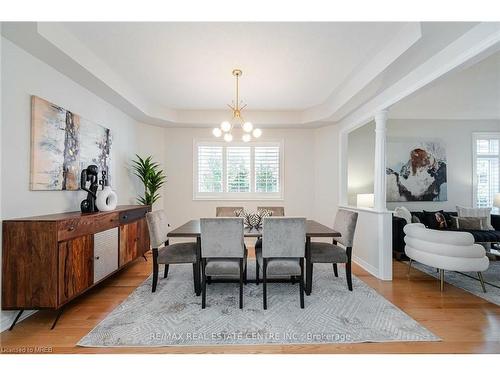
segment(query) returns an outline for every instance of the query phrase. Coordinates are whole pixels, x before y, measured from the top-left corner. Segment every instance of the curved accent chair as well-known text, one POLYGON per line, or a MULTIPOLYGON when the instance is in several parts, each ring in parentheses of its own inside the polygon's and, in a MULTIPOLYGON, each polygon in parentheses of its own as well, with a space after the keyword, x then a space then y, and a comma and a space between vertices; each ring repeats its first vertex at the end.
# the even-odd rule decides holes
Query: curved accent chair
POLYGON ((286 277, 299 278, 300 307, 304 309, 304 266, 306 231, 306 222, 305 218, 277 217, 267 217, 263 219, 262 246, 261 248, 256 249, 256 269, 258 281, 259 268, 262 268, 263 274, 263 308, 267 310, 267 277, 286 277))
POLYGON ((485 249, 480 245, 475 243, 472 234, 464 232, 455 232, 435 230, 426 228, 423 224, 417 223, 405 225, 403 229, 405 234, 405 253, 410 259, 408 271, 409 276, 413 260, 438 269, 440 273, 440 288, 443 292, 445 278, 444 271, 472 272, 476 271, 484 293, 486 292, 482 272, 488 269, 489 261, 485 254, 485 249))
POLYGON ((244 273, 246 265, 246 252, 244 244, 244 231, 243 218, 200 218, 201 240, 202 284, 202 309, 204 309, 206 304, 206 291, 207 277, 239 277, 240 290, 239 293, 239 308, 243 309, 243 293, 244 273))
POLYGON ((351 267, 352 249, 358 215, 358 213, 353 211, 343 209, 339 209, 335 218, 334 229, 342 235, 334 239, 332 244, 324 242, 311 242, 306 256, 306 273, 307 277, 306 286, 306 292, 308 296, 312 292, 313 266, 314 263, 329 263, 333 264, 334 277, 338 277, 337 263, 345 263, 346 275, 348 290, 353 291, 352 282, 352 272, 351 267), (342 246, 338 246, 339 242, 342 246))
POLYGON ((193 263, 194 291, 199 296, 198 284, 199 286, 199 263, 197 253, 198 248, 197 243, 193 242, 170 244, 167 236, 169 224, 164 209, 152 212, 148 212, 146 216, 153 256, 153 273, 152 292, 154 293, 156 290, 158 279, 159 264, 164 264, 164 278, 167 278, 170 264, 176 264, 193 263))

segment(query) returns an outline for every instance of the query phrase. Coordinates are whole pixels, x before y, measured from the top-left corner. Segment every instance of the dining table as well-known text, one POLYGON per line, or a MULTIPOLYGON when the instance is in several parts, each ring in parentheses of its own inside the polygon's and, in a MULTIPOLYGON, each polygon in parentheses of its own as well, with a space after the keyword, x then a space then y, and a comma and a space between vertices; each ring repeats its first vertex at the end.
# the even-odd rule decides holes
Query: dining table
MULTIPOLYGON (((310 247, 311 238, 332 238, 341 237, 341 233, 314 220, 306 220, 306 240, 305 247, 306 269, 306 275, 311 274, 310 263, 306 261, 310 258, 311 245, 310 247)), ((197 256, 198 260, 197 265, 198 271, 201 271, 201 238, 200 219, 193 219, 170 231, 167 235, 170 238, 196 238, 197 246, 197 256)), ((262 227, 258 228, 250 228, 244 227, 244 238, 260 238, 263 234, 262 227)), ((306 284, 305 286, 306 292, 311 290, 312 279, 306 277, 306 284)), ((201 290, 200 277, 197 282, 196 285, 196 294, 200 296, 201 290)), ((257 280, 248 279, 247 282, 256 284, 257 280)), ((284 280, 276 279, 275 282, 283 282, 284 280)), ((232 280, 218 280, 224 282, 230 281, 232 280)))

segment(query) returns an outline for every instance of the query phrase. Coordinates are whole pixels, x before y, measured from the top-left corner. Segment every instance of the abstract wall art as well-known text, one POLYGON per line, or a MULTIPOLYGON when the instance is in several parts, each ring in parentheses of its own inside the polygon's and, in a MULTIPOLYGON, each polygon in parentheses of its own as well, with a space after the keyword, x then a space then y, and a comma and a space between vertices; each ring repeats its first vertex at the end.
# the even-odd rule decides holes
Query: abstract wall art
POLYGON ((36 96, 32 96, 31 143, 31 167, 30 190, 79 190, 80 171, 93 163, 98 166, 100 172, 105 170, 110 177, 111 139, 110 130, 104 127, 82 118, 78 115, 36 96))
POLYGON ((387 171, 386 169, 387 199, 388 202, 414 201, 447 201, 447 162, 444 144, 441 140, 399 139, 389 139, 387 146, 387 171))

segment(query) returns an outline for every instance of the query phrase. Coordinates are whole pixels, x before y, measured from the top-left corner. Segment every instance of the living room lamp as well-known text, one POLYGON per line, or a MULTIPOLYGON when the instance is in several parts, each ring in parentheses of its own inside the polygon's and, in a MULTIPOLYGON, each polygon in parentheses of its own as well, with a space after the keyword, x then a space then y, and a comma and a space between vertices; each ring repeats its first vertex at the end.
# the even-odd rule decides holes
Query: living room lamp
POLYGON ((227 104, 232 111, 232 121, 224 121, 221 123, 219 128, 215 128, 211 131, 213 135, 218 138, 222 136, 226 142, 231 142, 233 139, 231 132, 235 126, 240 127, 243 131, 242 142, 248 142, 253 138, 251 137, 258 138, 262 135, 262 129, 254 128, 252 123, 244 120, 241 114, 242 110, 247 106, 239 101, 239 78, 242 74, 242 70, 238 69, 234 69, 232 73, 236 80, 236 98, 231 105, 227 104))
POLYGON ((500 193, 495 193, 493 201, 493 206, 500 208, 500 193))

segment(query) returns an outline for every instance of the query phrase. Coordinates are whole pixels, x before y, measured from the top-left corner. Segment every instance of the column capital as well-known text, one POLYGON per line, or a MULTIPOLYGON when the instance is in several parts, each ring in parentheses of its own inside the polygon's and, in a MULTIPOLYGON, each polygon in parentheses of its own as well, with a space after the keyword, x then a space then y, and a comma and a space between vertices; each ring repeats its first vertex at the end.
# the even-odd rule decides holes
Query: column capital
POLYGON ((387 109, 383 109, 375 114, 374 119, 377 126, 379 126, 383 124, 385 128, 385 123, 387 122, 388 114, 389 111, 387 109))

